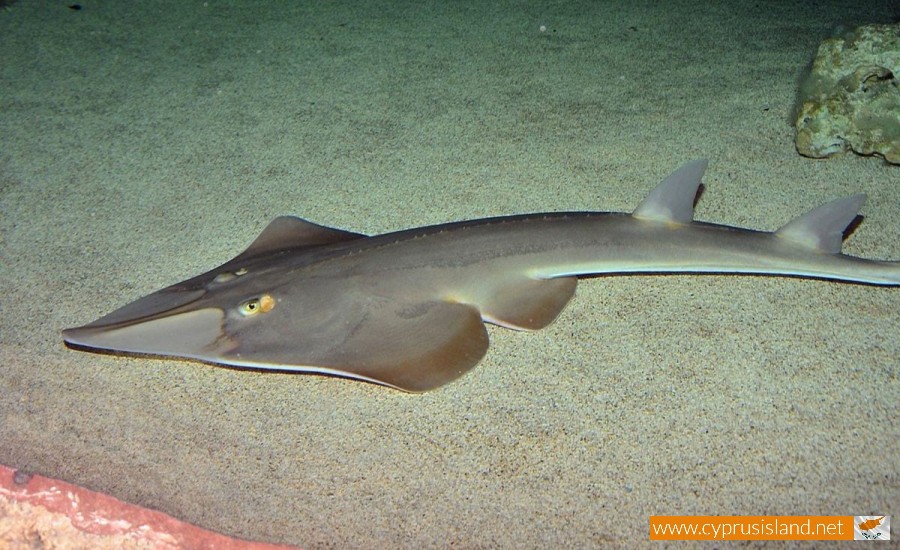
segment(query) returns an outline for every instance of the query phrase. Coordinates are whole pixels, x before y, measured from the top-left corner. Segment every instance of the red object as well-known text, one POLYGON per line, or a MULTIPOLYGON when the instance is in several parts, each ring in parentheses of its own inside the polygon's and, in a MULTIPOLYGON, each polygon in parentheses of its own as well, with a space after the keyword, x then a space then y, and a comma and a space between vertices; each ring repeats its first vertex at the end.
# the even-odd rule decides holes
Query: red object
POLYGON ((30 505, 47 511, 40 513, 57 514, 68 519, 74 529, 82 533, 100 536, 124 536, 130 540, 148 543, 159 549, 213 550, 286 550, 292 547, 245 541, 232 538, 191 525, 160 512, 129 504, 110 496, 85 489, 66 482, 37 475, 30 476, 0 464, 0 505, 3 501, 30 505))

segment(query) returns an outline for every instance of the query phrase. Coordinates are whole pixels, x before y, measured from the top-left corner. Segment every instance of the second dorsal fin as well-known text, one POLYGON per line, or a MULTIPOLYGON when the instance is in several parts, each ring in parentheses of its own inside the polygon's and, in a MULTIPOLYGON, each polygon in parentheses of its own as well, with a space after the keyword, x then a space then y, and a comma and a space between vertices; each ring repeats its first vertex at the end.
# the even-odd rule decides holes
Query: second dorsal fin
POLYGON ((865 193, 838 199, 816 208, 790 221, 774 233, 776 237, 785 239, 794 244, 816 251, 835 254, 841 251, 844 231, 855 218, 866 199, 865 193))

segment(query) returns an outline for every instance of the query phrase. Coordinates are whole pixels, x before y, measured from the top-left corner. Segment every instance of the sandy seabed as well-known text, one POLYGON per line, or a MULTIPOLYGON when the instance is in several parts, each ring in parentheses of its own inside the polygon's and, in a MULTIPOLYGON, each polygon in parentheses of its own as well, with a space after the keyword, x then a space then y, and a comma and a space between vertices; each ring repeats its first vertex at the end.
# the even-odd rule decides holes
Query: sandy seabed
POLYGON ((21 1, 0 10, 0 463, 92 489, 232 537, 309 547, 579 547, 646 543, 649 515, 732 514, 889 514, 899 500, 900 289, 785 278, 706 276, 599 277, 581 281, 575 299, 551 327, 531 334, 490 327, 491 347, 481 365, 453 384, 420 396, 329 377, 243 371, 184 361, 85 353, 64 347, 59 330, 85 323, 150 292, 217 266, 241 251, 271 219, 284 213, 367 234, 463 219, 541 211, 629 211, 667 174, 691 158, 710 158, 696 219, 769 231, 835 197, 866 192, 865 219, 845 244, 846 254, 900 260, 900 172, 877 159, 846 156, 818 162, 796 155, 790 118, 796 85, 821 40, 836 27, 887 21, 895 12, 894 2, 834 1, 810 8, 808 2, 331 2, 327 3, 145 2, 86 3, 76 12, 63 3, 21 1))

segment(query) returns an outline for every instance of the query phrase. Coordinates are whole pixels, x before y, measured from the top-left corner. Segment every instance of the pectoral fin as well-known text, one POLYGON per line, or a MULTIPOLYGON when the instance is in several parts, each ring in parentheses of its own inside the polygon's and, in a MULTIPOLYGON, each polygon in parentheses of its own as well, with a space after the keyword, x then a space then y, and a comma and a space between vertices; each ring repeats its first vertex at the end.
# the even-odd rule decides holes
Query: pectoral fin
POLYGON ((347 315, 334 327, 343 329, 329 334, 311 334, 308 341, 303 336, 291 338, 257 338, 249 333, 232 337, 238 344, 222 356, 212 360, 229 364, 279 370, 291 370, 332 374, 376 382, 411 392, 422 392, 441 386, 463 375, 476 365, 486 353, 489 343, 487 332, 478 310, 470 305, 439 301, 421 303, 376 302, 367 304, 358 314, 347 315))

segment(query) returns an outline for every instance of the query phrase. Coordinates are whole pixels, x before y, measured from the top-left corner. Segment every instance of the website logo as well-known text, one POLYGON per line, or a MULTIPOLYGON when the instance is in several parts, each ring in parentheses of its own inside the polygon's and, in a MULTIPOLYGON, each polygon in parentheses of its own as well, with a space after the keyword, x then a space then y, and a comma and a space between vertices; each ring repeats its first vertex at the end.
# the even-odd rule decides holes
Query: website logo
POLYGON ((890 540, 890 516, 854 516, 854 540, 890 540))

